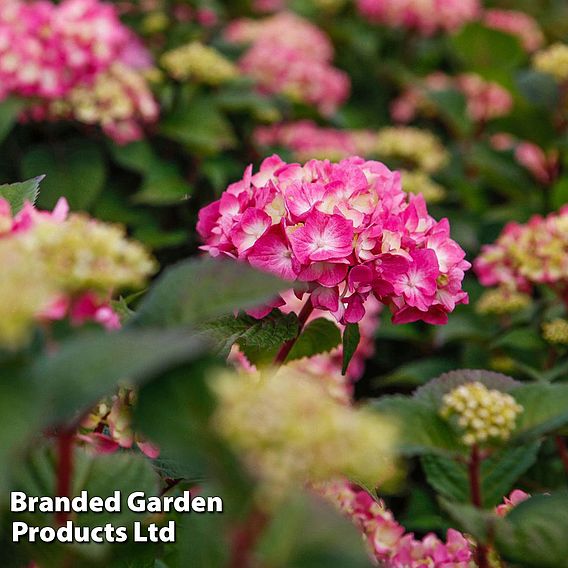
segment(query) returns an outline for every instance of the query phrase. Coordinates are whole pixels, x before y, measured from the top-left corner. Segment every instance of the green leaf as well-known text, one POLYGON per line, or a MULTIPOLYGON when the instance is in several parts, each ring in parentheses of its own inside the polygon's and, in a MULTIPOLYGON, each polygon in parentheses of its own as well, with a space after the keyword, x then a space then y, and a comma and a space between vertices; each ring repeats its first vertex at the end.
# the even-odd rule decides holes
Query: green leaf
MULTIPOLYGON (((536 443, 529 446, 506 448, 493 454, 490 458, 483 460, 481 467, 481 491, 484 507, 489 508, 495 506, 503 501, 504 496, 508 495, 518 479, 535 463, 540 444, 536 443)), ((470 493, 468 471, 466 464, 441 456, 428 455, 421 458, 421 462, 429 484, 442 496, 453 501, 466 503, 470 501, 470 493)))
POLYGON ((313 497, 299 494, 285 501, 275 513, 260 542, 258 551, 259 565, 275 568, 327 568, 331 566, 339 568, 366 568, 372 565, 366 552, 361 536, 352 524, 329 505, 313 497))
POLYGON ((38 204, 43 208, 51 209, 60 197, 66 197, 72 209, 88 209, 96 200, 104 185, 106 174, 106 167, 104 158, 100 147, 94 141, 78 138, 54 144, 44 144, 32 147, 24 156, 22 160, 22 172, 25 177, 33 177, 42 174, 46 174, 38 204))
POLYGON ((439 415, 437 410, 418 400, 401 396, 387 396, 375 401, 372 406, 382 415, 393 420, 398 427, 398 443, 400 451, 406 455, 418 455, 432 453, 445 455, 460 454, 464 453, 464 448, 448 422, 444 421, 439 415))
POLYGON ((352 324, 350 323, 346 325, 343 334, 343 351, 342 374, 345 375, 350 362, 359 344, 360 338, 360 333, 358 324, 352 324))
POLYGON ((156 157, 149 142, 145 140, 140 140, 124 145, 112 142, 107 143, 115 161, 123 167, 134 171, 143 174, 150 172, 155 163, 156 157))
POLYGON ((568 384, 546 384, 525 384, 515 389, 511 393, 523 409, 517 419, 516 427, 512 441, 518 443, 534 440, 549 432, 556 430, 568 423, 568 384))
POLYGON ((233 344, 238 343, 240 347, 251 363, 256 364, 264 362, 270 362, 274 357, 275 351, 285 342, 296 337, 299 330, 298 320, 295 313, 284 314, 278 310, 273 310, 269 315, 261 319, 256 319, 243 313, 236 316, 229 315, 207 322, 200 327, 217 342, 220 353, 226 356, 233 344))
POLYGON ((292 283, 283 281, 271 275, 257 271, 244 264, 229 260, 207 259, 190 259, 166 269, 156 282, 140 306, 137 314, 132 321, 133 325, 160 326, 183 325, 194 325, 237 310, 256 307, 271 299, 280 292, 290 288, 292 283))
POLYGON ((500 520, 494 513, 478 509, 468 504, 454 503, 441 498, 439 501, 442 509, 446 511, 452 519, 455 526, 473 537, 479 542, 486 543, 489 539, 492 529, 500 520))
POLYGON ((525 567, 544 568, 568 568, 568 540, 566 536, 566 530, 568 526, 568 492, 563 491, 549 495, 540 495, 534 496, 516 506, 497 526, 495 542, 497 549, 506 560, 525 567))
POLYGON ((185 330, 152 330, 128 329, 117 333, 99 332, 89 332, 61 344, 55 354, 37 359, 32 368, 33 377, 44 390, 46 401, 49 405, 50 415, 54 421, 61 422, 71 418, 116 388, 120 381, 126 381, 130 384, 136 384, 148 379, 177 364, 197 358, 204 350, 203 342, 185 330))
POLYGON ((4 99, 0 104, 0 142, 2 142, 10 132, 12 128, 16 123, 21 112, 28 103, 24 99, 12 98, 4 99))
POLYGON ((217 109, 209 98, 199 97, 193 99, 185 106, 164 117, 160 125, 161 132, 164 136, 181 143, 193 151, 201 155, 210 155, 233 146, 236 140, 230 124, 221 112, 217 109))
POLYGON ((160 160, 155 163, 153 167, 145 176, 141 189, 131 199, 136 203, 140 203, 158 206, 170 205, 178 203, 189 198, 193 188, 186 182, 180 174, 176 165, 171 163, 164 162, 160 160))
POLYGON ((327 318, 318 318, 308 323, 295 343, 286 360, 287 362, 331 351, 341 343, 341 334, 337 325, 327 318))
POLYGON ((0 197, 6 200, 10 205, 13 214, 18 213, 23 207, 26 201, 35 204, 39 193, 39 188, 40 182, 45 178, 44 174, 20 183, 6 184, 0 185, 0 197))
POLYGON ((485 27, 478 23, 472 23, 467 25, 458 33, 451 38, 451 42, 455 55, 464 62, 468 69, 473 70, 485 76, 490 75, 496 70, 510 70, 519 66, 525 61, 526 56, 518 38, 505 32, 485 27))
POLYGON ((440 114, 454 131, 461 136, 465 136, 472 132, 473 125, 467 113, 466 100, 463 94, 455 90, 430 90, 426 92, 427 98, 435 104, 440 114))

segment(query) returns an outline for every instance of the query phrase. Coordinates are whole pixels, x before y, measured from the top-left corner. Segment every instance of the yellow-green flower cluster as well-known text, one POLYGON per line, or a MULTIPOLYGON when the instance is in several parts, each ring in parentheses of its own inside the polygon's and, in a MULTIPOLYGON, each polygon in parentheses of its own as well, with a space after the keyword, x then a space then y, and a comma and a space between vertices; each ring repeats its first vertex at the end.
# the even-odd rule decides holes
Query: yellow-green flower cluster
POLYGON ((514 313, 523 310, 530 304, 531 300, 530 295, 503 287, 489 290, 483 293, 476 306, 477 313, 485 314, 504 315, 514 313))
POLYGON ((546 49, 539 52, 533 57, 533 65, 535 69, 543 73, 551 75, 558 81, 564 81, 568 79, 568 45, 560 43, 555 43, 546 49))
POLYGON ((1 239, 0 244, 0 288, 2 297, 0 303, 0 346, 14 348, 20 345, 25 341, 32 323, 37 314, 46 309, 53 300, 56 289, 52 282, 48 277, 42 265, 37 263, 35 257, 26 253, 22 247, 20 241, 9 239, 1 239))
POLYGON ((390 477, 394 472, 392 449, 396 432, 392 424, 368 409, 358 409, 338 402, 326 389, 326 381, 310 375, 303 375, 289 368, 283 368, 274 374, 266 376, 254 375, 240 376, 229 374, 216 377, 212 384, 220 403, 214 419, 215 428, 233 447, 253 474, 258 477, 262 488, 271 499, 278 499, 288 490, 308 482, 324 481, 344 476, 372 486, 390 477))
POLYGON ((62 292, 72 294, 87 290, 95 290, 107 293, 121 288, 142 286, 147 278, 156 268, 154 261, 142 245, 127 239, 123 226, 106 224, 81 214, 73 214, 64 223, 40 222, 32 229, 15 238, 21 240, 25 251, 36 258, 44 266, 48 276, 62 292))
POLYGON ((449 162, 449 155, 437 137, 428 131, 412 127, 388 127, 380 130, 377 135, 375 150, 380 157, 386 159, 393 158, 402 161, 427 173, 433 173, 443 168, 449 162))
POLYGON ((445 189, 431 178, 428 174, 423 171, 418 170, 412 171, 402 170, 402 185, 405 191, 417 195, 422 194, 427 203, 436 203, 444 199, 446 193, 445 189))
POLYGON ((197 41, 195 41, 167 52, 161 57, 161 64, 171 77, 179 81, 191 79, 203 83, 215 86, 234 79, 239 75, 237 67, 214 48, 205 45, 197 41))
POLYGON ((568 345, 568 321, 561 318, 557 318, 551 321, 543 323, 542 330, 543 337, 548 343, 563 345, 568 345))
POLYGON ((471 446, 499 440, 506 441, 514 429, 517 416, 524 410, 510 394, 493 389, 489 389, 480 382, 472 382, 461 385, 445 395, 443 399, 443 405, 439 414, 446 419, 455 419, 460 430, 463 431, 462 440, 464 444, 471 446))

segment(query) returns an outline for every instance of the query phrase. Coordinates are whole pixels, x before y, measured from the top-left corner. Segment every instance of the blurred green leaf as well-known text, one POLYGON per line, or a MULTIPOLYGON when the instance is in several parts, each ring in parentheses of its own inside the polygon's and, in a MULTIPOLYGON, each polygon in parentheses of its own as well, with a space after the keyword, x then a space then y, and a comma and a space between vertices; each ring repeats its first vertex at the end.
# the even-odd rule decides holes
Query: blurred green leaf
POLYGON ((148 379, 182 362, 194 359, 204 351, 204 343, 185 330, 126 329, 115 333, 101 332, 88 332, 61 344, 55 354, 38 358, 32 368, 33 377, 41 387, 53 421, 59 422, 78 417, 78 413, 115 389, 121 380, 133 385, 148 379))
POLYGON ((16 123, 20 114, 28 103, 24 99, 12 98, 8 98, 0 102, 0 142, 2 142, 10 132, 12 128, 16 123))
POLYGON ((551 206, 555 209, 560 209, 564 205, 568 203, 568 177, 564 177, 559 180, 550 188, 551 196, 551 206))
POLYGON ((418 400, 407 397, 397 396, 385 396, 373 402, 373 408, 382 415, 393 420, 398 428, 398 448, 404 455, 419 455, 431 453, 440 454, 463 454, 465 449, 452 429, 449 423, 440 417, 437 410, 418 400))
POLYGON ((517 75, 516 80, 519 90, 524 97, 532 104, 539 107, 543 107, 549 110, 553 110, 557 107, 560 97, 560 91, 557 83, 551 75, 545 74, 532 70, 524 70, 517 75))
POLYGON ((32 205, 36 202, 39 192, 40 182, 46 177, 42 175, 22 182, 0 185, 0 198, 5 199, 10 205, 13 216, 22 209, 26 201, 30 202, 32 205))
POLYGON ((253 269, 243 263, 229 260, 215 260, 207 258, 186 260, 168 268, 158 279, 139 307, 137 314, 132 321, 133 325, 158 326, 183 325, 194 325, 236 310, 256 307, 271 299, 280 292, 290 288, 291 284, 265 273, 253 269))
POLYGON ((106 174, 106 167, 103 154, 98 144, 92 140, 78 138, 62 142, 33 146, 22 158, 22 172, 24 176, 29 178, 44 174, 46 175, 38 201, 39 207, 51 209, 60 197, 66 197, 72 209, 88 209, 97 198, 104 185, 106 174))
POLYGON ((184 180, 175 164, 159 161, 157 161, 144 177, 143 183, 141 188, 132 198, 133 202, 158 206, 175 204, 187 199, 192 192, 192 188, 189 183, 184 180))
POLYGON ((488 28, 479 23, 471 23, 463 27, 461 31, 451 37, 451 43, 455 54, 465 64, 468 69, 486 76, 497 70, 509 70, 520 66, 525 61, 526 56, 518 38, 510 34, 497 30, 488 28))

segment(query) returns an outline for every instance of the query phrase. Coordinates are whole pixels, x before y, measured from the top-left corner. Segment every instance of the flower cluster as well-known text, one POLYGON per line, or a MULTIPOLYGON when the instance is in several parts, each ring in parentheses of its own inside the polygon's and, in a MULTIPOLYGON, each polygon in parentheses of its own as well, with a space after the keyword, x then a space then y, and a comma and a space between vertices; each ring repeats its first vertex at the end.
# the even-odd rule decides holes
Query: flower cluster
POLYGON ((143 453, 152 459, 158 458, 160 452, 158 447, 146 440, 132 429, 132 412, 135 396, 134 391, 122 387, 118 392, 110 398, 102 401, 95 407, 91 411, 81 423, 78 438, 81 441, 96 449, 97 453, 112 453, 120 448, 131 448, 136 444, 143 453))
POLYGON ((98 0, 65 0, 58 4, 43 0, 28 2, 13 0, 0 10, 0 99, 13 95, 38 99, 42 101, 25 116, 39 121, 50 118, 72 118, 88 124, 100 123, 107 133, 121 141, 128 141, 141 137, 141 132, 137 122, 152 121, 158 116, 156 104, 139 71, 151 62, 149 54, 128 28, 122 25, 113 6, 98 0))
POLYGON ((513 290, 530 293, 533 285, 540 284, 549 286, 560 295, 566 295, 566 281, 568 277, 568 232, 568 207, 565 206, 557 212, 544 217, 535 215, 524 225, 513 222, 507 224, 495 243, 482 247, 481 253, 475 261, 474 268, 483 286, 493 286, 498 285, 513 290))
POLYGON ((165 53, 161 59, 161 64, 171 77, 179 81, 192 80, 214 86, 230 81, 238 76, 237 67, 215 49, 197 41, 193 41, 165 53))
POLYGON ((478 18, 480 11, 480 5, 478 0, 357 0, 356 4, 360 14, 373 23, 380 24, 395 28, 406 28, 415 30, 422 35, 427 36, 439 31, 453 32, 460 29, 463 25, 478 18))
POLYGON ((262 147, 282 147, 292 152, 294 159, 305 161, 312 159, 328 159, 332 161, 338 161, 352 155, 359 155, 371 158, 375 153, 377 133, 370 130, 342 130, 329 127, 322 127, 310 120, 301 120, 296 122, 286 123, 280 123, 269 126, 260 126, 255 129, 254 136, 255 143, 262 147))
POLYGON ((489 290, 483 293, 476 305, 477 311, 482 314, 489 314, 502 315, 514 313, 522 310, 530 305, 531 299, 530 295, 503 287, 489 290))
POLYGON ((375 150, 381 159, 396 159, 427 173, 433 173, 443 168, 449 161, 449 155, 437 137, 429 131, 411 127, 388 127, 380 130, 377 135, 375 150))
POLYGON ((446 542, 441 541, 435 534, 429 533, 422 539, 418 539, 411 533, 405 533, 404 527, 398 523, 383 502, 375 499, 366 491, 344 480, 315 487, 318 493, 334 504, 346 517, 350 518, 365 537, 372 556, 385 568, 422 568, 428 566, 440 568, 469 568, 473 559, 473 547, 463 535, 454 529, 448 529, 446 542))
POLYGON ((568 321, 561 318, 557 318, 551 321, 545 322, 542 325, 542 334, 544 339, 551 344, 568 345, 568 321))
POLYGON ((543 73, 551 75, 558 81, 561 82, 568 80, 568 45, 560 43, 556 43, 545 49, 535 54, 533 61, 533 65, 535 69, 543 73))
POLYGON ((140 139, 143 135, 142 124, 154 122, 158 118, 159 108, 142 74, 120 63, 115 63, 105 71, 98 74, 91 85, 81 85, 73 89, 65 98, 36 105, 26 113, 26 117, 35 121, 71 119, 87 125, 98 125, 111 138, 122 145, 140 139))
POLYGON ((109 306, 108 300, 113 292, 121 288, 141 286, 155 267, 153 260, 139 244, 126 240, 123 228, 104 224, 80 214, 68 215, 66 202, 62 199, 52 212, 38 211, 27 202, 21 212, 12 217, 8 203, 0 199, 0 236, 1 254, 6 261, 0 279, 6 299, 14 296, 12 302, 3 303, 7 312, 1 319, 0 342, 14 347, 26 339, 29 329, 36 321, 61 319, 68 316, 73 324, 79 324, 89 319, 111 329, 119 327, 118 317, 109 306), (22 268, 28 273, 28 282, 23 282, 22 268), (37 288, 37 297, 32 298, 31 288, 37 288))
POLYGON ((328 115, 334 113, 339 105, 349 96, 350 82, 347 74, 331 66, 330 62, 333 56, 333 47, 328 38, 316 27, 294 14, 284 12, 260 21, 238 20, 226 29, 226 38, 230 41, 240 43, 252 43, 239 61, 240 69, 247 75, 256 80, 261 90, 268 93, 281 93, 294 100, 316 106, 322 114, 328 115))
MULTIPOLYGON (((330 311, 340 323, 356 323, 365 315, 365 301, 371 295, 390 307, 395 324, 420 320, 442 325, 456 305, 467 302, 469 296, 460 288, 465 272, 471 265, 464 260, 465 252, 450 238, 448 220, 436 221, 428 214, 423 197, 406 194, 402 189, 399 174, 390 170, 383 164, 354 157, 335 164, 328 161, 309 161, 305 165, 284 163, 277 155, 264 160, 258 173, 252 176, 252 167, 248 168, 242 180, 229 186, 220 199, 200 211, 197 230, 206 243, 202 248, 214 256, 227 255, 289 280, 308 283, 312 307, 330 311)), ((268 306, 258 318, 272 309, 268 306)), ((281 300, 271 307, 283 305, 281 300)))
POLYGON ((253 473, 259 477, 267 492, 275 500, 285 492, 309 482, 324 482, 343 476, 356 479, 373 486, 391 476, 394 471, 392 446, 396 433, 394 426, 372 411, 362 408, 358 409, 338 402, 327 390, 326 383, 320 377, 306 376, 285 366, 275 373, 267 375, 237 375, 227 374, 216 377, 211 384, 218 398, 218 408, 214 418, 214 427, 235 449, 253 473), (298 416, 310 416, 309 426, 298 420, 298 416))
POLYGON ((442 91, 454 89, 462 93, 466 99, 467 113, 472 120, 482 123, 508 114, 512 110, 513 102, 511 94, 504 88, 498 84, 484 79, 475 73, 466 73, 451 77, 441 72, 436 72, 424 78, 421 84, 411 87, 401 94, 391 105, 391 116, 396 122, 406 123, 411 121, 419 114, 435 114, 435 107, 428 98, 428 93, 432 91, 442 91))
POLYGON ((524 410, 515 400, 513 396, 495 389, 488 389, 482 382, 470 382, 460 386, 443 396, 443 405, 440 410, 440 415, 446 419, 455 418, 459 429, 463 431, 462 441, 467 445, 472 446, 498 440, 507 440, 514 429, 516 418, 524 410))
POLYGON ((489 9, 483 13, 483 22, 487 27, 502 31, 518 37, 522 45, 527 52, 533 52, 539 49, 544 42, 544 35, 539 25, 535 19, 529 15, 523 12, 515 10, 489 9))
POLYGON ((444 187, 436 182, 426 173, 420 170, 414 170, 412 171, 406 170, 401 171, 403 185, 406 191, 411 194, 417 195, 421 194, 427 203, 437 203, 443 200, 446 195, 446 191, 444 187))

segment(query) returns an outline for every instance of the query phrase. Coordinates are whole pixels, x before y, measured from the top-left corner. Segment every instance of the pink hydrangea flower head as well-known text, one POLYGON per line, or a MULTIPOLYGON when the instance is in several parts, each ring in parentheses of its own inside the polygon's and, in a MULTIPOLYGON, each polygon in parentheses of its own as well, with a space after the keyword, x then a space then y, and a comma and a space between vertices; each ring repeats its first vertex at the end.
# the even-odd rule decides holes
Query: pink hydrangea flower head
POLYGON ((454 32, 459 29, 465 24, 476 19, 480 12, 480 5, 478 0, 357 0, 356 4, 360 14, 371 22, 395 28, 406 28, 415 30, 422 35, 427 36, 431 35, 438 31, 454 32))
POLYGON ((445 323, 448 314, 458 304, 467 302, 467 294, 460 288, 464 273, 470 266, 462 249, 451 239, 448 220, 438 222, 429 215, 423 197, 405 194, 399 174, 388 169, 384 164, 355 157, 337 162, 310 160, 304 164, 283 162, 277 155, 263 161, 259 173, 253 174, 248 168, 242 180, 230 185, 218 201, 203 208, 199 214, 198 231, 204 242, 202 249, 214 256, 224 255, 243 261, 288 280, 306 283, 307 289, 297 292, 301 297, 307 293, 315 307, 331 312, 339 323, 356 323, 364 317, 369 296, 392 309, 395 322, 423 320, 432 323, 445 323))

